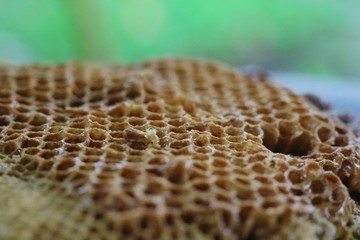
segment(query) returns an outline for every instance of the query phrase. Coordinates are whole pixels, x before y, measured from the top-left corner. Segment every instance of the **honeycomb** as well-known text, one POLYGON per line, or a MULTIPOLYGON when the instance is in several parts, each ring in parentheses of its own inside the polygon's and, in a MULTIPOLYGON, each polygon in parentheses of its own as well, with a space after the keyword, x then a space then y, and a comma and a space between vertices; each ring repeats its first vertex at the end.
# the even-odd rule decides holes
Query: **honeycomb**
POLYGON ((357 202, 360 198, 360 145, 352 131, 337 119, 328 116, 302 97, 269 81, 265 75, 245 75, 230 67, 203 60, 173 59, 160 59, 134 65, 106 66, 72 63, 54 65, 2 66, 0 71, 0 239, 132 239, 136 240, 159 239, 360 239, 360 220, 357 202))

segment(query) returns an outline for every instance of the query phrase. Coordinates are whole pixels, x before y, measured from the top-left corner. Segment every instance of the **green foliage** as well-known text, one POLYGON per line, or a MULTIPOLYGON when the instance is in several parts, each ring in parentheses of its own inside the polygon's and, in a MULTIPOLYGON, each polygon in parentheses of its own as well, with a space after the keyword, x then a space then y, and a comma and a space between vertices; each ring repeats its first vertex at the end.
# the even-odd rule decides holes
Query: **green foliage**
POLYGON ((253 0, 228 0, 224 1, 212 0, 101 0, 0 0, 2 8, 0 10, 0 57, 9 57, 2 48, 2 41, 9 45, 13 36, 15 45, 20 42, 29 51, 23 55, 30 55, 21 59, 21 47, 16 61, 62 61, 73 59, 102 62, 132 62, 163 55, 188 56, 201 56, 222 60, 235 64, 258 64, 270 69, 328 74, 344 74, 360 76, 360 69, 357 65, 360 61, 360 16, 357 12, 360 7, 360 2, 354 1, 319 0, 315 1, 305 0, 292 1, 278 0, 267 1, 253 0), (2 38, 4 32, 7 39, 2 38))

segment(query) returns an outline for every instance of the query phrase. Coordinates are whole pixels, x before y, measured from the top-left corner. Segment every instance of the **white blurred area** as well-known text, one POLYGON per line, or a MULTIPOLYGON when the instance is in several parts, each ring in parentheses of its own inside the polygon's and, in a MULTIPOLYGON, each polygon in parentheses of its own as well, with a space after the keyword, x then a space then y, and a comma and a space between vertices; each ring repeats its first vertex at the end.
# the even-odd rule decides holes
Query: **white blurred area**
POLYGON ((313 94, 319 97, 326 102, 331 104, 335 113, 343 113, 345 112, 360 117, 360 79, 347 79, 332 77, 321 77, 304 74, 300 74, 279 72, 271 72, 271 78, 272 80, 300 94, 313 94))

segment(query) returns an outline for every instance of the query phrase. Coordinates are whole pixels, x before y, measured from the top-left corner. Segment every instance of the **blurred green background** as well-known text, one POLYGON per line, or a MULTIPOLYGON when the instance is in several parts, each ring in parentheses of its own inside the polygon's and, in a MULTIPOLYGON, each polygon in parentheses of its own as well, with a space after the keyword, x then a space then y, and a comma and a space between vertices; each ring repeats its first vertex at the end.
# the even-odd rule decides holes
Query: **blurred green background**
POLYGON ((239 66, 254 64, 276 71, 288 71, 314 74, 360 77, 360 0, 296 0, 292 1, 280 0, 265 1, 255 0, 79 0, 0 0, 0 59, 17 63, 46 62, 61 62, 69 60, 81 60, 91 62, 119 62, 128 63, 163 55, 180 56, 194 56, 207 57, 224 61, 239 66))

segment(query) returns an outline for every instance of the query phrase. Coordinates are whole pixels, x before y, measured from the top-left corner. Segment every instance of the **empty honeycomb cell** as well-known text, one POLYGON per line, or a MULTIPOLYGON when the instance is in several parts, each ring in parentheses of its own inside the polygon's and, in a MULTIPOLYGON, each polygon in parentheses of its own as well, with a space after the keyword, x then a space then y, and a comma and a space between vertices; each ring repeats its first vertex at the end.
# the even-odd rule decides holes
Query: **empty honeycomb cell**
POLYGON ((325 174, 324 172, 324 177, 328 185, 330 185, 335 186, 339 184, 340 180, 336 175, 331 172, 326 172, 325 174))
POLYGON ((310 133, 308 132, 303 132, 302 134, 292 139, 288 147, 287 152, 295 156, 303 156, 309 154, 314 148, 314 141, 311 139, 313 139, 310 133))
MULTIPOLYGON (((171 133, 169 134, 170 138, 178 140, 185 140, 191 138, 191 135, 188 133, 182 133, 178 134, 174 133, 171 133)), ((195 135, 198 136, 197 132, 195 135)))
POLYGON ((289 107, 289 102, 286 100, 275 100, 274 98, 273 107, 274 108, 278 110, 282 110, 285 109, 289 107))
POLYGON ((61 141, 64 137, 65 135, 63 133, 59 132, 55 133, 54 133, 46 135, 43 140, 46 141, 61 141))
POLYGON ((321 174, 321 170, 322 170, 320 166, 317 164, 313 162, 310 162, 306 167, 306 173, 308 178, 312 180, 315 179, 317 179, 321 174))
POLYGON ((90 129, 89 135, 91 139, 96 140, 105 140, 106 138, 106 132, 104 130, 98 129, 92 129, 91 131, 90 129))
POLYGON ((118 132, 111 132, 110 135, 113 139, 115 142, 115 139, 120 139, 125 137, 125 133, 120 131, 116 131, 118 132))
POLYGON ((102 101, 103 99, 104 98, 102 93, 95 94, 93 93, 89 100, 90 103, 94 103, 102 101))
POLYGON ((141 86, 138 84, 134 83, 127 85, 126 93, 126 97, 132 99, 138 98, 139 97, 143 94, 141 90, 142 90, 141 86))
POLYGON ((247 126, 246 125, 244 129, 245 131, 245 132, 249 133, 255 136, 259 136, 260 134, 260 132, 258 128, 259 127, 248 125, 247 126))
POLYGON ((125 99, 126 98, 122 95, 116 95, 114 96, 109 96, 107 101, 106 104, 106 105, 111 106, 115 105, 124 101, 125 99))
MULTIPOLYGON (((194 199, 194 204, 198 205, 198 207, 208 207, 210 205, 210 201, 207 199, 205 199, 198 197, 194 199)), ((204 186, 205 186, 207 185, 200 185, 200 189, 198 189, 201 193, 201 188, 202 190, 204 186)))
POLYGON ((21 134, 19 133, 10 133, 12 134, 8 133, 11 135, 7 135, 9 136, 5 139, 6 141, 18 139, 20 136, 21 138, 21 134))
POLYGON ((37 132, 43 132, 46 128, 48 126, 44 125, 40 125, 42 126, 29 126, 28 130, 30 131, 37 132))
POLYGON ((278 208, 280 204, 278 201, 268 200, 267 200, 262 203, 262 207, 265 209, 271 209, 278 208))
POLYGON ((315 117, 320 121, 325 123, 329 123, 329 119, 327 117, 320 115, 316 114, 315 117))
POLYGON ((207 125, 202 123, 197 123, 199 124, 190 124, 187 128, 188 131, 194 130, 202 132, 206 131, 207 127, 208 127, 207 125))
POLYGON ((31 161, 30 163, 25 166, 28 171, 34 171, 38 168, 39 164, 39 161, 31 161))
POLYGON ((335 140, 334 146, 343 147, 348 145, 349 141, 348 136, 344 135, 340 135, 336 137, 335 140))
POLYGON ((99 156, 103 154, 103 153, 102 151, 98 149, 89 148, 85 150, 85 155, 92 155, 99 156))
POLYGON ((79 109, 70 109, 66 110, 67 117, 68 115, 71 118, 76 118, 88 115, 87 111, 79 109))
POLYGON ((224 145, 226 144, 226 140, 222 138, 211 136, 210 139, 210 143, 214 145, 224 145))
MULTIPOLYGON (((102 148, 104 145, 103 141, 98 141, 90 140, 85 144, 89 147, 94 148, 102 148)), ((134 143, 131 145, 134 146, 135 149, 135 143, 134 143)))
POLYGON ((114 131, 120 131, 124 130, 128 127, 128 123, 124 122, 123 123, 119 123, 115 122, 116 123, 111 123, 109 127, 109 130, 114 131))
POLYGON ((66 152, 76 152, 81 150, 81 147, 76 144, 65 144, 63 148, 66 152))
POLYGON ((334 147, 331 146, 326 144, 320 144, 319 147, 319 151, 320 151, 325 154, 328 153, 333 153, 335 151, 334 147))
POLYGON ((30 106, 31 104, 31 100, 30 102, 29 98, 26 98, 18 97, 17 96, 16 101, 26 106, 30 106))
POLYGON ((45 104, 51 101, 49 96, 40 94, 38 94, 34 96, 35 101, 40 102, 45 104))
POLYGON ((49 115, 50 114, 50 110, 48 108, 44 107, 38 107, 36 110, 36 111, 45 115, 49 115))
POLYGON ((274 117, 270 116, 263 116, 262 119, 262 121, 269 123, 272 123, 276 121, 276 119, 274 117))
POLYGON ((275 115, 275 116, 277 119, 292 120, 294 117, 295 116, 291 113, 287 112, 277 112, 275 115))
POLYGON ((218 193, 216 196, 216 200, 223 202, 231 203, 231 197, 228 196, 224 194, 218 193))
POLYGON ((0 142, 0 152, 4 153, 5 154, 11 154, 15 152, 18 148, 18 145, 12 140, 4 142, 0 142))
POLYGON ((349 157, 352 153, 351 149, 349 148, 345 148, 341 150, 341 152, 344 156, 349 157))
POLYGON ((70 100, 70 107, 79 107, 84 105, 85 104, 84 100, 80 99, 74 99, 70 100))
POLYGON ((12 102, 13 101, 9 98, 10 99, 1 99, 0 97, 0 103, 8 104, 12 102))
POLYGON ((91 116, 90 118, 90 122, 91 121, 93 126, 99 125, 102 126, 107 124, 107 121, 101 117, 95 116, 91 116))
POLYGON ((109 149, 110 148, 113 150, 117 151, 122 152, 126 150, 126 147, 122 146, 124 145, 116 144, 113 143, 109 145, 109 149))
POLYGON ((134 168, 126 167, 122 168, 122 169, 121 173, 120 173, 122 177, 127 178, 133 178, 137 177, 140 173, 140 171, 134 168))
POLYGON ((75 164, 74 160, 68 158, 63 160, 57 165, 56 169, 59 170, 67 170, 75 165, 75 164))
POLYGON ((222 127, 215 125, 209 125, 209 129, 211 134, 215 137, 223 137, 224 135, 224 131, 222 127))
POLYGON ((129 146, 136 149, 144 149, 150 144, 150 140, 146 137, 145 133, 136 129, 130 128, 125 130, 125 137, 128 142, 129 146))
POLYGON ((340 126, 336 126, 335 129, 338 134, 342 135, 347 134, 348 131, 344 128, 340 126))
POLYGON ((233 127, 228 127, 226 130, 226 134, 230 135, 231 136, 237 136, 241 134, 241 130, 237 128, 233 127))
POLYGON ((103 85, 102 82, 96 81, 92 82, 92 83, 90 87, 90 91, 94 92, 98 92, 102 90, 103 89, 103 85))
POLYGON ((275 180, 280 183, 285 183, 286 182, 286 178, 284 174, 282 173, 277 173, 274 177, 275 180))
POLYGON ((311 131, 315 129, 318 125, 319 124, 318 121, 316 121, 315 117, 308 115, 302 115, 304 116, 300 116, 299 122, 303 128, 304 128, 311 131))
POLYGON ((255 180, 259 182, 264 185, 268 185, 273 183, 272 182, 268 177, 259 175, 260 176, 255 176, 254 179, 255 180))
POLYGON ((156 183, 151 183, 148 185, 147 185, 145 190, 144 191, 145 194, 153 195, 160 194, 163 192, 163 188, 162 184, 158 183, 154 182, 156 183))
POLYGON ((30 132, 25 135, 28 136, 30 138, 40 138, 44 136, 42 135, 46 135, 42 132, 30 132))
POLYGON ((316 197, 311 200, 313 201, 311 201, 314 206, 317 206, 323 203, 323 199, 320 197, 316 197))
POLYGON ((28 113, 30 111, 28 107, 22 106, 20 106, 16 108, 16 111, 19 113, 28 113))
POLYGON ((95 156, 87 156, 85 157, 81 160, 85 163, 94 163, 99 161, 99 157, 95 156))
POLYGON ((62 123, 63 123, 67 122, 67 118, 64 116, 59 115, 55 115, 53 118, 55 122, 62 123))
POLYGON ((147 122, 142 118, 130 118, 128 122, 130 122, 128 123, 133 126, 137 126, 141 125, 140 126, 145 124, 147 122))
MULTIPOLYGON (((83 133, 83 131, 75 128, 69 128, 67 131, 67 133, 74 135, 78 135, 82 133, 83 133)), ((95 131, 98 129, 93 130, 95 131)))
POLYGON ((228 174, 229 173, 225 170, 219 169, 214 169, 212 172, 213 175, 218 176, 227 176, 228 174))
POLYGON ((298 184, 303 182, 306 178, 306 176, 305 172, 304 172, 300 170, 292 170, 291 172, 290 170, 288 177, 290 181, 294 184, 298 184))
POLYGON ((31 92, 32 92, 30 88, 21 88, 16 90, 16 94, 21 97, 31 97, 31 92))
MULTIPOLYGON (((77 99, 81 99, 81 98, 85 97, 86 93, 86 89, 84 88, 79 87, 81 86, 76 86, 78 87, 74 88, 72 93, 77 99)), ((85 82, 84 84, 86 84, 85 82)))
POLYGON ((257 113, 260 114, 266 115, 264 117, 267 115, 268 115, 272 112, 271 109, 262 107, 261 107, 257 109, 257 113))
POLYGON ((38 155, 41 157, 45 159, 49 159, 57 155, 58 153, 58 151, 56 150, 44 150, 38 155))
POLYGON ((38 171, 43 171, 47 172, 51 170, 53 165, 55 164, 51 161, 43 161, 40 165, 38 169, 40 170, 38 171))
POLYGON ((320 127, 322 128, 319 128, 317 132, 319 137, 322 142, 325 142, 329 140, 332 134, 331 131, 331 129, 324 127, 320 127))
POLYGON ((266 123, 262 125, 263 135, 263 144, 270 150, 274 152, 278 142, 278 138, 280 137, 280 132, 277 127, 276 125, 266 123))
POLYGON ((70 125, 70 127, 74 128, 83 129, 87 128, 88 126, 89 125, 87 120, 85 118, 84 120, 76 121, 77 122, 72 122, 70 125))
POLYGON ((11 98, 11 92, 7 90, 3 89, 1 89, 0 92, 0 98, 11 98))
POLYGON ((10 119, 8 117, 4 116, 0 116, 0 126, 6 126, 10 124, 10 119))
POLYGON ((44 149, 53 149, 60 148, 64 145, 60 142, 49 142, 45 143, 42 147, 44 149))
POLYGON ((37 148, 29 148, 24 150, 24 154, 35 155, 41 151, 37 148))
POLYGON ((269 187, 260 187, 258 190, 259 193, 262 197, 267 198, 275 195, 276 193, 277 192, 269 187))
POLYGON ((355 169, 354 163, 347 160, 346 160, 342 162, 341 169, 340 168, 339 175, 340 179, 344 180, 349 178, 349 177, 353 176, 356 170, 355 169))
POLYGON ((238 199, 239 197, 239 199, 244 201, 251 200, 255 197, 254 194, 253 190, 246 188, 242 188, 237 190, 237 194, 236 195, 238 199))
POLYGON ((133 117, 137 117, 141 118, 145 116, 145 113, 142 107, 140 106, 133 106, 131 109, 130 114, 129 112, 129 116, 133 117))
POLYGON ((333 190, 330 201, 333 203, 338 204, 340 204, 344 202, 347 196, 346 192, 347 191, 342 188, 337 188, 333 190))
POLYGON ((0 239, 117 239, 216 239, 357 239, 354 234, 359 226, 356 220, 360 187, 359 180, 359 143, 350 130, 336 120, 312 107, 307 100, 267 80, 267 75, 259 73, 244 76, 236 70, 220 64, 193 60, 168 59, 127 66, 68 64, 0 67, 0 192, 0 239))
MULTIPOLYGON (((149 114, 147 117, 148 120, 163 120, 164 118, 162 114, 149 114)), ((157 121, 155 122, 160 122, 164 124, 165 126, 165 123, 161 121, 157 121)))
POLYGON ((150 102, 148 105, 147 110, 154 113, 162 113, 164 112, 164 108, 162 104, 157 102, 150 102))
POLYGON ((169 124, 175 127, 179 127, 185 124, 186 122, 185 120, 180 118, 181 119, 175 119, 168 121, 168 125, 169 124))
POLYGON ((291 191, 295 196, 303 196, 304 195, 304 191, 300 189, 292 188, 291 191))
POLYGON ((186 178, 186 169, 185 162, 181 160, 175 160, 175 161, 170 163, 170 164, 166 169, 167 178, 168 178, 171 182, 180 184, 181 183, 185 182, 186 178))
POLYGON ((220 159, 214 159, 213 164, 213 166, 217 167, 221 167, 222 168, 227 166, 227 161, 220 159))
POLYGON ((109 111, 109 115, 113 117, 122 117, 128 115, 129 115, 130 111, 130 109, 128 105, 124 104, 121 104, 117 106, 109 111))
MULTIPOLYGON (((67 95, 67 92, 57 89, 59 90, 55 90, 53 94, 53 98, 56 100, 62 100, 66 99, 67 95)), ((60 87, 59 85, 58 87, 60 87)))
POLYGON ((64 139, 65 142, 70 144, 81 143, 86 141, 86 137, 85 136, 77 135, 68 134, 64 139))
POLYGON ((12 126, 13 129, 24 129, 28 126, 26 124, 20 123, 13 123, 12 126))
POLYGON ((253 158, 248 161, 250 162, 265 162, 265 160, 268 156, 265 154, 262 153, 258 153, 256 154, 252 157, 253 158))
POLYGON ((187 132, 185 128, 186 127, 180 126, 182 127, 171 127, 169 128, 169 132, 177 133, 178 134, 187 133, 187 132))
POLYGON ((252 169, 254 172, 262 174, 266 172, 266 168, 263 164, 258 162, 259 163, 256 163, 252 165, 252 169))
POLYGON ((333 162, 330 160, 325 160, 323 164, 323 168, 327 171, 334 171, 335 173, 337 166, 334 162, 333 162))
POLYGON ((22 148, 37 147, 40 143, 39 141, 32 139, 23 139, 21 146, 22 148))
POLYGON ((8 115, 12 112, 11 111, 10 107, 4 104, 0 104, 0 115, 8 115))

